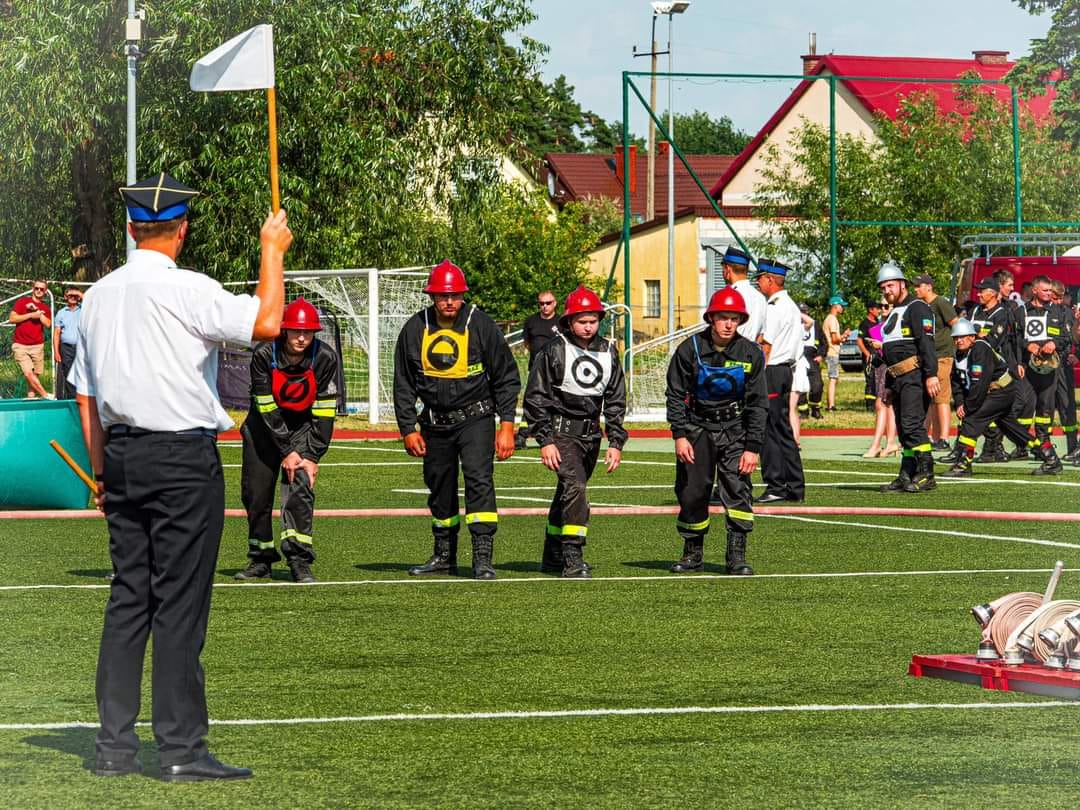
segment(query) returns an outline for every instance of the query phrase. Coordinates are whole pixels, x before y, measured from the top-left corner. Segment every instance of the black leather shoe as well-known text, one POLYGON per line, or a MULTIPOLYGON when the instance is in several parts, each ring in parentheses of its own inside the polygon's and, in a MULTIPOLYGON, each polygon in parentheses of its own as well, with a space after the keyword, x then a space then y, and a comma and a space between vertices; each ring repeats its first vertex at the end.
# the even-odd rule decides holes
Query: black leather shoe
POLYGON ((767 504, 787 501, 788 499, 784 496, 767 492, 754 499, 753 503, 762 504, 767 504))
POLYGON ((230 766, 219 762, 213 755, 208 753, 201 758, 185 764, 166 766, 161 769, 161 780, 167 782, 189 782, 211 780, 231 780, 252 778, 252 773, 250 769, 230 766))
POLYGON ((143 770, 141 763, 135 759, 111 760, 99 758, 96 761, 93 771, 95 775, 107 777, 116 776, 123 776, 135 774, 141 774, 143 770))

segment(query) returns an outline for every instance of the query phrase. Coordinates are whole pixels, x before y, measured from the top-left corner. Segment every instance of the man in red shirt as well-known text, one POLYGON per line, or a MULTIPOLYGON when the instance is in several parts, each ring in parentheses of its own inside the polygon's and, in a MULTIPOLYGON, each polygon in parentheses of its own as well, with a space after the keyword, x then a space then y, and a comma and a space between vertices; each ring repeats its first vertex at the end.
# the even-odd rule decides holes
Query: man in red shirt
POLYGON ((46 391, 40 380, 44 370, 44 354, 45 328, 51 326, 51 315, 49 305, 46 301, 47 287, 45 280, 35 280, 32 284, 31 295, 23 297, 17 300, 9 317, 9 323, 15 324, 12 350, 12 354, 28 384, 27 398, 35 398, 39 396, 46 399, 55 399, 53 395, 46 391))

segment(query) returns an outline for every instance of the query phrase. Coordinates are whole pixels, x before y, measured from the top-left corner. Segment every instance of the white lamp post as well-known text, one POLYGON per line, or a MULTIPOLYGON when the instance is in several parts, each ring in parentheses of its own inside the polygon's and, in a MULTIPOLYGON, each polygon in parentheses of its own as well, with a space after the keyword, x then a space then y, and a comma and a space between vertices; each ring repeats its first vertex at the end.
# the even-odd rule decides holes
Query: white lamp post
POLYGON ((669 334, 675 331, 675 240, 674 221, 675 217, 674 188, 674 151, 672 147, 674 140, 673 105, 673 57, 673 16, 685 12, 690 5, 689 0, 656 1, 651 4, 655 15, 667 15, 669 19, 668 64, 669 79, 668 108, 668 274, 667 329, 669 334))

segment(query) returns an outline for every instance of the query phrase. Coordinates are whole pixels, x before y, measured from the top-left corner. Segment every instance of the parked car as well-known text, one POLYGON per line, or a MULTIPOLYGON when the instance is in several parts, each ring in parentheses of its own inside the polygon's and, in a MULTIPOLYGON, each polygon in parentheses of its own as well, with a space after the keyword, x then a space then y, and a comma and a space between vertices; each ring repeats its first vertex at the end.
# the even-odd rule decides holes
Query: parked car
POLYGON ((864 367, 864 363, 862 354, 856 341, 859 335, 858 330, 852 330, 847 340, 842 343, 840 347, 840 363, 843 371, 851 372, 862 371, 864 367))

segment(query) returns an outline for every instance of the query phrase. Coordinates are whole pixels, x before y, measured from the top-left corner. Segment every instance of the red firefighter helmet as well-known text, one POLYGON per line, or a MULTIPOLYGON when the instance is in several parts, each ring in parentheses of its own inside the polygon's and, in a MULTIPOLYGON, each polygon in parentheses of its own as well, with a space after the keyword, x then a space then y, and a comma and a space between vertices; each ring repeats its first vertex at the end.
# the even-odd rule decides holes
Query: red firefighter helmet
POLYGON ((738 291, 730 287, 726 287, 714 293, 704 314, 704 320, 710 323, 710 315, 722 312, 733 312, 740 315, 740 324, 746 322, 750 317, 744 299, 738 291))
POLYGON ((604 308, 597 294, 583 285, 579 285, 576 289, 569 294, 566 300, 563 314, 560 319, 561 323, 565 326, 573 315, 592 312, 603 318, 604 308))
POLYGON ((321 327, 318 310, 301 296, 293 301, 285 308, 281 324, 281 329, 287 329, 319 331, 321 327))
POLYGON ((463 293, 469 290, 462 270, 447 259, 431 269, 426 285, 423 290, 424 293, 432 294, 463 293))

